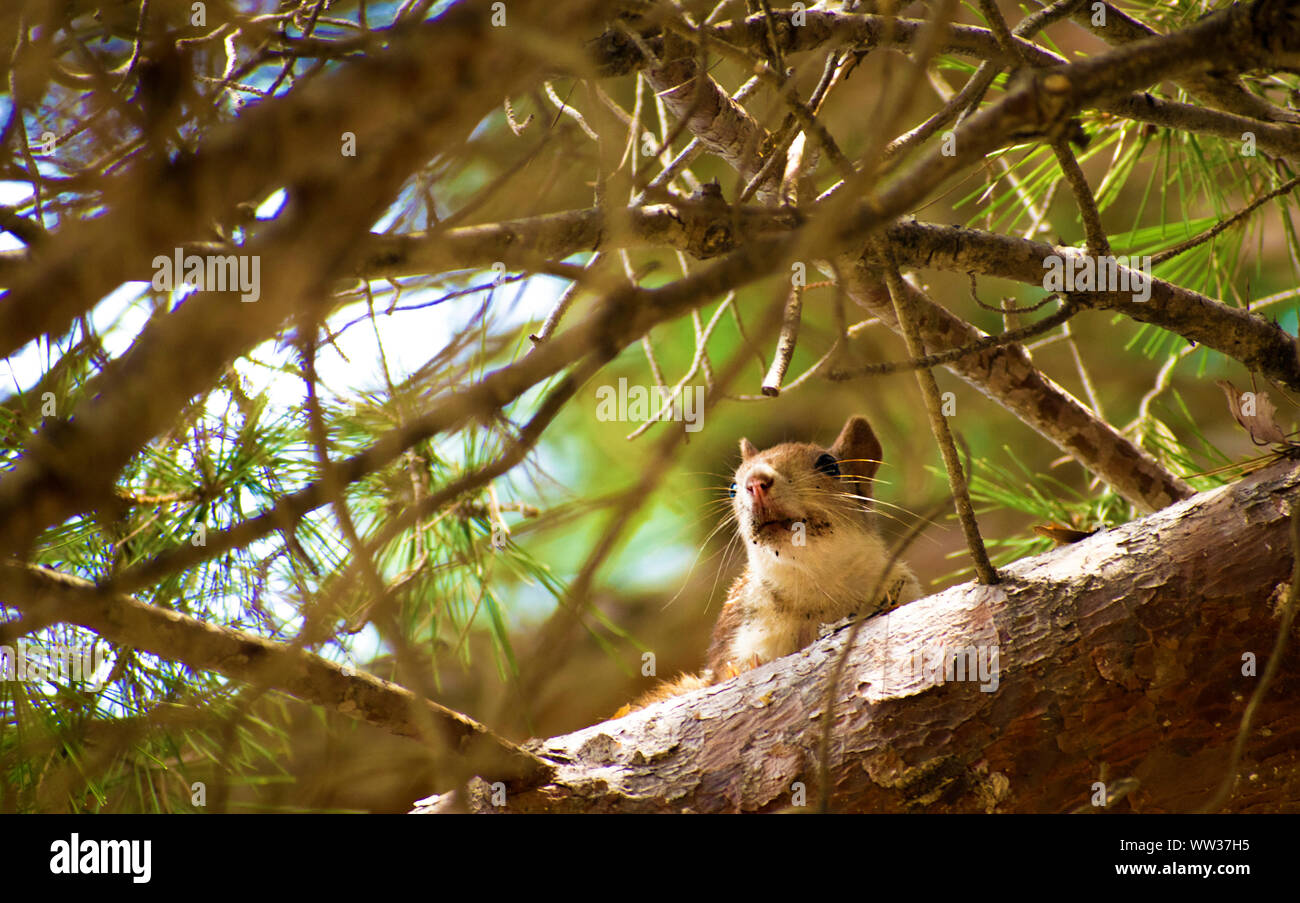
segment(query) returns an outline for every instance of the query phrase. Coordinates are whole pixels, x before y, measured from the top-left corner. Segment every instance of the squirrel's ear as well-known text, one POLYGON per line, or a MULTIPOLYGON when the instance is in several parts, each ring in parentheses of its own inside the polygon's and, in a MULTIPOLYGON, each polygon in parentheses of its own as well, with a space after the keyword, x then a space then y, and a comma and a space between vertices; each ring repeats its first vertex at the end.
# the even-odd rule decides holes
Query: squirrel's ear
POLYGON ((742 459, 747 460, 759 452, 752 443, 746 438, 741 438, 739 445, 742 459))
POLYGON ((855 415, 849 418, 829 451, 839 460, 841 473, 855 477, 859 483, 858 494, 871 497, 871 482, 881 463, 882 449, 879 441, 865 417, 855 415))

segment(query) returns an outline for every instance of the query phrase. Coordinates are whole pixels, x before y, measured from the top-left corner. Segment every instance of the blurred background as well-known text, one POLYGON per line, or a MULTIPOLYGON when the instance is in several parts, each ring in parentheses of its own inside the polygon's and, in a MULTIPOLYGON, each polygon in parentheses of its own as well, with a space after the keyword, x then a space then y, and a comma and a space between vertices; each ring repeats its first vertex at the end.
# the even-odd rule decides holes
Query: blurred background
MULTIPOLYGON (((701 667, 712 625, 744 559, 722 521, 741 436, 761 448, 789 440, 830 445, 848 415, 866 415, 885 448, 875 490, 882 533, 895 539, 949 490, 912 371, 840 382, 801 377, 831 348, 842 326, 870 319, 810 265, 798 346, 781 396, 759 392, 775 343, 758 325, 785 298, 780 279, 761 281, 651 331, 646 342, 630 345, 575 393, 522 464, 387 541, 376 560, 397 601, 400 630, 439 701, 516 741, 565 733, 602 720, 651 685, 641 656, 653 651, 659 679, 701 667), (712 386, 698 433, 664 422, 630 438, 641 424, 599 418, 600 387, 672 385, 692 371, 689 386, 712 386), (695 363, 698 332, 711 323, 705 363, 695 363), (714 382, 738 358, 737 376, 724 388, 714 382), (576 628, 558 613, 579 610, 576 628)), ((99 691, 47 682, 0 684, 0 805, 6 811, 191 811, 195 781, 219 788, 221 804, 234 811, 404 811, 447 779, 420 745, 276 692, 254 693, 213 673, 115 648, 99 691)), ((306 410, 301 351, 291 329, 239 359, 119 476, 120 510, 85 513, 45 532, 30 560, 95 581, 155 556, 203 525, 211 533, 249 517, 319 476, 306 410)), ((323 321, 315 366, 331 454, 337 461, 522 355, 570 283, 553 275, 460 269, 351 285, 323 321)), ((636 176, 660 168, 620 116, 634 112, 655 143, 674 131, 635 72, 601 79, 555 78, 511 99, 411 177, 373 232, 400 234, 592 207, 595 180, 621 205, 636 176)), ((1292 400, 1221 355, 1117 315, 1092 311, 1027 344, 1037 367, 1199 489, 1235 476, 1215 469, 1260 453, 1230 415, 1217 379, 1270 392, 1286 431, 1295 419, 1292 400)), ((394 645, 373 625, 366 592, 346 579, 351 549, 327 505, 296 525, 158 582, 137 597, 215 623, 290 642, 310 605, 328 605, 334 634, 313 649, 395 681, 394 645)), ((1288 163, 1242 154, 1240 143, 1144 125, 1090 110, 1080 118, 1088 146, 1076 150, 1116 255, 1152 254, 1197 235, 1291 177, 1288 163)), ((350 64, 348 56, 303 48, 284 77, 284 57, 260 53, 253 18, 272 33, 355 46, 413 4, 210 3, 205 26, 189 25, 185 4, 150 3, 149 26, 194 39, 166 76, 193 87, 177 105, 177 142, 198 149, 215 125, 350 64), (221 84, 224 40, 233 33, 243 90, 221 84)), ((97 209, 95 188, 73 183, 40 197, 34 183, 103 170, 102 158, 127 161, 136 129, 79 80, 39 78, 50 58, 83 70, 78 43, 108 71, 130 60, 142 4, 51 4, 49 55, 28 58, 35 94, 19 110, 28 135, 59 134, 58 152, 30 159, 12 147, 0 198, 6 212, 52 231, 97 209)), ((939 388, 956 396, 952 428, 970 448, 980 529, 999 565, 1051 547, 1033 526, 1053 523, 1085 531, 1124 522, 1136 512, 1013 416, 940 368, 939 388)), ((44 392, 64 411, 92 401, 92 379, 188 293, 159 291, 143 280, 125 283, 64 335, 30 343, 6 361, 0 463, 11 469, 42 422, 44 392)), ((916 218, 1077 246, 1084 241, 1077 206, 1049 147, 1031 142, 1006 149, 944 184, 916 218)), ((1155 269, 1154 275, 1297 329, 1295 207, 1289 194, 1155 269)), ((346 493, 362 536, 372 537, 420 498, 497 457, 555 379, 488 417, 414 445, 398 462, 351 485, 346 493)), ((875 137, 877 103, 905 71, 897 49, 865 52, 819 113, 851 160, 875 137)), ((947 509, 904 555, 931 593, 971 578, 964 542, 947 509)), ((968 275, 928 270, 916 274, 931 298, 991 334, 1006 328, 1002 317, 975 304, 968 275)), ((922 122, 974 73, 979 60, 943 53, 907 109, 906 128, 922 122)), ((651 288, 701 266, 671 249, 635 249, 614 263, 651 288)), ((283 190, 246 200, 245 220, 216 234, 238 245, 274 224, 286 204, 283 190)), ((728 201, 740 192, 735 171, 705 152, 671 186, 683 196, 716 179, 728 201)), ((1185 25, 1218 5, 1183 1, 1122 7, 1160 32, 1185 25)), ((880 324, 863 323, 850 352, 861 363, 906 359, 902 340, 880 324)), ((1051 25, 1037 40, 1070 60, 1108 46, 1069 19, 1051 25)), ((1033 305, 1045 297, 1041 288, 979 277, 979 300, 1033 305)), ((761 90, 746 105, 758 121, 777 128, 786 110, 771 90, 761 90)), ((733 93, 750 75, 740 62, 710 57, 709 74, 733 93)), ((1292 103, 1294 77, 1263 76, 1250 89, 1280 105, 1292 103)), ((819 82, 822 55, 791 59, 803 97, 819 82)), ((44 643, 88 643, 89 631, 57 624, 28 637, 44 643)), ((34 5, 7 14, 1 38, 30 34, 34 5)), ((682 5, 719 23, 743 12, 742 3, 682 5)), ((563 323, 576 322, 602 298, 581 290, 563 323)), ((15 255, 32 242, 10 226, 0 250, 15 255)), ((1038 4, 998 4, 1012 26, 1038 4)), ((961 4, 956 21, 984 26, 977 4, 961 4)), ((838 178, 825 162, 814 176, 819 191, 838 178)), ((1182 87, 1162 83, 1152 93, 1186 101, 1182 87)), ((127 106, 141 99, 129 78, 118 92, 127 106)), ((902 4, 900 15, 926 17, 925 4, 902 4)), ((411 12, 435 21, 449 3, 411 12)), ((14 118, 14 96, 4 96, 0 116, 14 118)), ((690 140, 678 132, 664 160, 690 140)), ((563 262, 586 267, 590 251, 563 262)), ((987 100, 1002 96, 1004 73, 987 100)))

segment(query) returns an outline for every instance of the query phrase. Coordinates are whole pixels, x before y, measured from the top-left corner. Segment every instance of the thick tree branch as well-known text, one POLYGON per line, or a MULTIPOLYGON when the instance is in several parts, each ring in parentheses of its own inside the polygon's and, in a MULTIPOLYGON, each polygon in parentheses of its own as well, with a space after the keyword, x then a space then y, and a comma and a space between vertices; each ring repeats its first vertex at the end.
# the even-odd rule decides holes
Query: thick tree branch
MULTIPOLYGON (((1069 811, 1087 803, 1102 772, 1139 782, 1124 808, 1151 812, 1190 811, 1208 800, 1224 775, 1240 715, 1259 678, 1242 664, 1247 652, 1261 661, 1273 648, 1279 625, 1275 599, 1284 597, 1293 557, 1289 539, 1290 507, 1300 502, 1300 469, 1285 461, 1232 485, 1198 495, 1158 513, 1009 566, 997 587, 964 584, 869 620, 849 655, 847 677, 838 691, 830 770, 830 807, 840 811, 1016 812, 1069 811), (976 680, 925 670, 944 652, 973 651, 990 668, 976 680)), ((442 811, 460 804, 474 811, 560 812, 775 811, 815 799, 819 724, 825 681, 845 639, 842 629, 799 652, 715 686, 648 707, 627 716, 529 746, 558 765, 552 782, 508 794, 500 807, 480 780, 465 793, 422 800, 416 812, 442 811)), ((1300 795, 1300 773, 1293 754, 1300 732, 1293 702, 1300 675, 1293 654, 1282 662, 1275 687, 1261 705, 1246 755, 1259 779, 1239 784, 1229 810, 1275 811, 1300 795)))
MULTIPOLYGON (((151 324, 129 352, 104 371, 86 392, 92 398, 69 418, 33 438, 17 467, 0 481, 0 548, 20 554, 43 527, 102 502, 117 472, 188 400, 209 386, 232 359, 276 333, 288 316, 323 298, 357 240, 393 198, 402 182, 439 148, 469 129, 498 101, 496 92, 462 90, 457 84, 491 85, 506 92, 540 70, 540 56, 521 53, 514 39, 494 35, 487 3, 462 3, 388 52, 356 63, 332 79, 311 82, 288 97, 268 101, 206 142, 199 155, 161 164, 142 163, 117 180, 105 196, 110 213, 73 224, 46 244, 36 264, 0 303, 0 343, 7 353, 42 332, 59 329, 119 283, 144 269, 155 253, 194 237, 234 201, 260 197, 273 177, 290 186, 290 211, 240 252, 266 262, 261 300, 242 306, 231 293, 201 293, 151 324), (355 135, 362 152, 352 159, 337 150, 345 132, 355 135), (178 347, 190 351, 181 367, 173 356, 178 347), (449 65, 458 77, 446 80, 449 65)), ((552 24, 582 24, 585 7, 576 2, 546 13, 552 24)), ((539 26, 536 7, 532 18, 517 13, 514 35, 539 26)))
POLYGON ((300 191, 293 209, 272 230, 239 251, 259 261, 259 299, 246 305, 235 292, 198 292, 171 312, 153 319, 129 350, 92 379, 85 388, 85 401, 63 418, 44 427, 28 441, 21 460, 0 481, 0 549, 22 556, 29 541, 47 525, 106 502, 116 474, 144 444, 166 428, 186 402, 212 385, 236 357, 274 334, 295 311, 320 307, 351 248, 379 214, 417 160, 403 150, 372 155, 362 172, 300 191), (185 357, 177 359, 177 349, 185 349, 185 357))
MULTIPOLYGON (((1097 98, 1093 104, 1099 109, 1139 121, 1211 134, 1239 142, 1243 131, 1255 132, 1259 148, 1276 156, 1300 161, 1300 130, 1289 127, 1295 116, 1253 96, 1218 71, 1212 77, 1201 72, 1167 73, 1217 109, 1208 109, 1138 94, 1097 98)), ((806 10, 804 26, 791 26, 792 10, 773 10, 778 39, 785 54, 823 49, 870 48, 883 45, 911 48, 927 24, 924 20, 898 19, 833 10, 806 10)), ((1064 65, 1065 59, 1017 35, 1015 40, 1022 57, 1010 61, 991 29, 949 24, 942 50, 978 58, 1004 68, 1023 61, 1036 68, 1064 65)), ((596 64, 603 75, 625 74, 642 65, 633 45, 604 36, 595 48, 596 64)), ((730 43, 758 51, 766 39, 767 25, 763 16, 751 16, 743 21, 714 27, 709 32, 730 43)), ((1148 29, 1128 34, 1123 31, 1123 13, 1111 19, 1110 10, 1102 38, 1127 47, 1140 40, 1166 39, 1148 29)), ((1236 48, 1241 56, 1248 57, 1253 53, 1248 40, 1236 48)), ((1268 37, 1266 20, 1258 20, 1257 38, 1268 37)), ((1091 17, 1090 4, 1075 15, 1091 17)), ((1288 40, 1285 28, 1278 37, 1288 40)))
POLYGON ((153 257, 200 237, 239 202, 260 201, 277 188, 353 175, 377 150, 404 146, 413 168, 427 160, 437 148, 458 141, 507 94, 528 83, 550 62, 524 50, 523 33, 532 30, 577 34, 592 21, 596 3, 585 0, 512 4, 510 29, 491 28, 492 11, 487 0, 465 0, 426 25, 395 31, 389 49, 347 62, 334 76, 311 80, 282 97, 265 100, 207 136, 197 154, 170 161, 147 156, 105 186, 102 199, 105 215, 68 223, 46 241, 33 265, 23 269, 0 304, 0 356, 7 356, 41 334, 61 334, 75 316, 87 310, 118 285, 149 270, 153 257), (343 157, 340 144, 348 133, 356 138, 356 157, 343 157))
MULTIPOLYGON (((1152 278, 1149 301, 1133 301, 1133 292, 1072 293, 1079 301, 1100 309, 1119 311, 1139 322, 1151 323, 1216 350, 1289 388, 1300 389, 1300 366, 1295 338, 1276 325, 1245 309, 1232 307, 1175 284, 1152 278)), ((1048 256, 1078 256, 1079 250, 979 230, 900 220, 887 228, 890 252, 900 263, 1006 278, 1042 287, 1045 272, 1044 261, 1048 256)))
MULTIPOLYGON (((1249 92, 1236 77, 1220 72, 1191 75, 1178 81, 1192 95, 1208 105, 1258 120, 1297 123, 1300 119, 1294 112, 1282 109, 1249 92)), ((1101 23, 1094 21, 1097 11, 1091 3, 1071 12, 1077 23, 1108 43, 1115 45, 1128 44, 1158 35, 1155 30, 1108 3, 1104 3, 1104 18, 1101 23)))
POLYGON ((777 199, 782 165, 765 166, 772 152, 771 135, 738 102, 734 100, 700 67, 694 48, 675 35, 668 35, 663 41, 664 65, 646 71, 646 80, 662 98, 668 108, 703 145, 705 149, 721 157, 748 181, 766 169, 768 175, 757 185, 756 196, 761 202, 777 199))
MULTIPOLYGON (((1109 424, 1099 419, 1073 396, 1041 372, 1033 364, 1022 345, 1006 345, 971 354, 946 364, 948 369, 1070 455, 1114 489, 1119 495, 1142 511, 1154 511, 1191 494, 1190 487, 1109 424)), ((911 288, 925 349, 930 353, 967 346, 984 338, 980 331, 927 297, 908 283, 903 284, 911 288)), ((889 293, 877 274, 858 262, 844 260, 840 265, 848 295, 895 330, 899 331, 889 293)))

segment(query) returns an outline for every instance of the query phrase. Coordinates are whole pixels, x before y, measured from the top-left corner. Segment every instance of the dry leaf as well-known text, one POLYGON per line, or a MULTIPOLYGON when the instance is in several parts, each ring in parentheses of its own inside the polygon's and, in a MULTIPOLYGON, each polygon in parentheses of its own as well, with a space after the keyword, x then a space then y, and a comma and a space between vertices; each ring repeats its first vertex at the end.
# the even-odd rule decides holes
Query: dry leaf
POLYGON ((1276 409, 1265 392, 1239 392, 1228 380, 1218 380, 1217 383, 1224 392, 1231 412, 1234 418, 1250 435, 1254 444, 1261 446, 1271 443, 1288 444, 1286 436, 1276 421, 1276 409))
POLYGON ((1044 525, 1037 525, 1033 527, 1034 532, 1041 536, 1049 538, 1058 546, 1077 542, 1092 535, 1098 530, 1083 531, 1055 523, 1044 525))

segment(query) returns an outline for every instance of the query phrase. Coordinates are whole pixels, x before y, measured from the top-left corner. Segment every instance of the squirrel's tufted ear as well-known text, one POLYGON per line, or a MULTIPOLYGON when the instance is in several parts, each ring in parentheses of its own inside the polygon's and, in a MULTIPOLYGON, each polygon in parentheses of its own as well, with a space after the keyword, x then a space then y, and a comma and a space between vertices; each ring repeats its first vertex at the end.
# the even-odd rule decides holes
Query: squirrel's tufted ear
POLYGON ((839 460, 841 472, 857 480, 857 494, 866 497, 872 497, 871 482, 880 465, 882 458, 882 449, 879 441, 867 420, 863 417, 854 415, 848 419, 834 443, 828 451, 839 460))
POLYGON ((741 437, 739 445, 742 459, 747 460, 759 453, 752 443, 746 438, 741 437))

